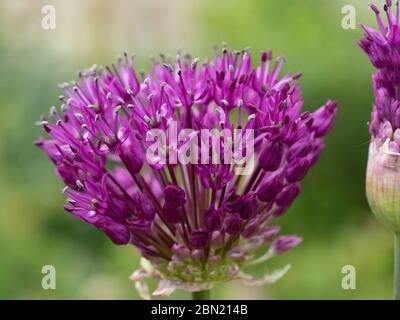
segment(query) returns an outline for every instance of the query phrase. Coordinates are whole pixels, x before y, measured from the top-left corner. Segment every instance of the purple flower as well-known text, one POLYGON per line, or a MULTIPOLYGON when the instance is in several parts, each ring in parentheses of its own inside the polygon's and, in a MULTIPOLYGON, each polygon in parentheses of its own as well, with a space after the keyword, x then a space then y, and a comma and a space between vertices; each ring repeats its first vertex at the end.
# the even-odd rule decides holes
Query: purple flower
POLYGON ((372 110, 369 130, 371 135, 367 171, 366 188, 368 201, 372 210, 379 220, 390 229, 396 232, 400 232, 400 157, 400 98, 398 89, 400 85, 400 55, 399 4, 396 0, 396 8, 392 10, 392 1, 386 1, 384 9, 388 22, 384 24, 379 9, 373 4, 369 5, 375 14, 378 25, 378 31, 363 25, 364 33, 358 44, 368 56, 375 69, 372 79, 375 99, 372 110))
POLYGON ((175 287, 200 291, 216 282, 243 276, 247 282, 253 282, 239 270, 254 258, 259 247, 271 243, 280 229, 271 227, 273 216, 284 213, 300 192, 300 182, 317 159, 323 148, 323 138, 332 126, 336 112, 336 102, 328 101, 316 112, 301 112, 303 101, 297 80, 301 74, 279 76, 285 60, 279 58, 273 64, 271 51, 263 52, 257 69, 252 67, 250 50, 232 51, 224 47, 221 54, 215 51, 214 60, 201 63, 189 55, 177 56, 174 62, 162 56, 160 61, 155 61, 147 74, 137 75, 131 58, 125 55, 111 68, 94 67, 80 74, 80 81, 62 84, 61 109, 51 108, 50 119, 44 119, 40 122, 49 139, 39 138, 35 144, 47 153, 55 168, 57 174, 66 186, 67 211, 104 232, 117 244, 133 244, 146 259, 140 270, 131 277, 140 282, 146 275, 160 279, 160 287, 155 294, 167 294, 175 287), (255 166, 248 172, 236 159, 245 159, 245 164, 251 163, 255 166), (210 150, 224 156, 215 162, 210 150), (252 144, 247 144, 246 131, 252 133, 252 144), (232 132, 241 128, 237 140, 232 132), (153 148, 155 143, 162 143, 160 148, 153 148), (253 156, 254 162, 248 160, 245 156, 253 156), (233 156, 225 157, 234 149, 233 156), (207 135, 202 135, 205 129, 209 130, 207 135), (184 163, 188 159, 198 161, 184 163), (154 132, 165 135, 153 136, 154 132), (237 144, 233 149, 231 140, 237 144), (149 151, 153 152, 150 160, 149 151))
MULTIPOLYGON (((379 9, 373 4, 369 5, 376 15, 378 26, 378 31, 362 24, 364 31, 363 37, 359 40, 358 44, 368 56, 372 64, 375 66, 376 70, 372 78, 375 97, 369 128, 372 138, 379 140, 379 144, 383 144, 388 138, 392 143, 388 146, 394 151, 398 150, 399 145, 395 138, 399 133, 394 134, 400 127, 400 105, 397 89, 400 85, 400 72, 398 68, 400 61, 400 56, 398 55, 400 44, 399 15, 393 14, 391 9, 392 3, 388 0, 384 6, 388 21, 387 27, 383 23, 379 9)), ((396 13, 399 9, 399 5, 396 1, 396 13)))

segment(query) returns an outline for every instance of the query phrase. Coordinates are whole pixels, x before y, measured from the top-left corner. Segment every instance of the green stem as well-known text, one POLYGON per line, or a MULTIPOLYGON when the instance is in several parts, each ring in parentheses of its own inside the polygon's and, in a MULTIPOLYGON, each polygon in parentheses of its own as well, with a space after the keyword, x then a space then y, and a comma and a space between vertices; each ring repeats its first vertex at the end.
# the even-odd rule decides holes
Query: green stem
POLYGON ((395 244, 394 249, 395 253, 394 266, 394 299, 396 300, 400 300, 400 233, 396 233, 395 236, 395 244))
POLYGON ((192 295, 192 299, 195 300, 209 300, 210 298, 210 290, 203 290, 205 291, 201 291, 193 292, 192 295))

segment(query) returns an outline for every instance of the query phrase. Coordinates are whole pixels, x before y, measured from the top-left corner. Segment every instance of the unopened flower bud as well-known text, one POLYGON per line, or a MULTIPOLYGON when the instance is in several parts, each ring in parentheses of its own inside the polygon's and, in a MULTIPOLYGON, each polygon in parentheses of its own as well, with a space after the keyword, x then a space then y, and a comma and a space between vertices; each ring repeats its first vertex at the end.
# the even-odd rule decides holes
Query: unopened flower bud
POLYGON ((177 207, 174 203, 170 202, 165 202, 164 206, 163 207, 163 215, 166 221, 170 223, 175 224, 181 222, 182 217, 181 214, 180 208, 177 207))
POLYGON ((314 130, 316 137, 320 137, 325 135, 331 128, 335 119, 337 106, 336 102, 330 100, 325 103, 325 105, 320 108, 313 113, 312 118, 313 118, 312 129, 314 130))
POLYGON ((181 258, 185 259, 189 257, 190 256, 190 252, 188 248, 185 246, 181 244, 176 244, 176 243, 172 246, 172 250, 174 254, 181 258))
POLYGON ((237 200, 240 196, 237 194, 235 189, 233 188, 227 195, 226 199, 224 203, 224 208, 227 212, 232 213, 236 212, 237 210, 237 200))
POLYGON ((255 235, 260 227, 260 221, 259 216, 257 216, 251 220, 244 228, 242 232, 243 237, 248 238, 250 238, 255 235))
POLYGON ((290 205, 293 201, 299 194, 301 189, 300 190, 300 186, 298 183, 294 183, 287 186, 280 192, 276 198, 276 203, 282 207, 286 207, 290 205))
POLYGON ((278 255, 283 253, 296 246, 302 241, 302 238, 295 236, 282 236, 280 237, 279 237, 272 243, 271 248, 274 255, 278 255))
POLYGON ((241 228, 241 224, 242 224, 240 215, 237 213, 233 213, 235 214, 231 214, 226 218, 225 223, 225 229, 227 233, 232 235, 235 234, 239 233, 241 228))
POLYGON ((177 207, 183 206, 186 202, 185 191, 179 187, 175 185, 172 184, 165 187, 164 191, 165 201, 168 202, 174 203, 177 207))
POLYGON ((219 230, 221 228, 222 224, 222 208, 218 208, 220 209, 211 209, 206 212, 205 217, 205 223, 209 231, 219 230))
POLYGON ((224 244, 222 235, 220 231, 214 231, 212 234, 211 243, 213 247, 217 248, 221 248, 223 245, 224 244))
POLYGON ((266 230, 260 235, 264 243, 270 241, 275 238, 278 234, 280 230, 280 228, 278 227, 271 227, 266 230))
POLYGON ((200 249, 194 249, 192 253, 192 257, 197 260, 201 260, 203 259, 205 255, 204 250, 200 249))
POLYGON ((257 196, 260 201, 265 202, 272 202, 281 190, 282 186, 281 180, 279 176, 280 175, 278 175, 271 179, 270 179, 262 184, 259 188, 257 192, 257 196))
POLYGON ((283 155, 283 146, 281 142, 277 141, 278 142, 269 142, 263 149, 260 156, 259 163, 263 170, 268 171, 276 171, 279 167, 281 163, 283 155))
POLYGON ((202 249, 208 246, 210 241, 210 236, 209 232, 205 229, 196 229, 198 230, 193 230, 190 235, 190 244, 192 248, 197 249, 202 249))
POLYGON ((289 164, 287 169, 286 172, 286 179, 290 182, 294 182, 302 180, 305 176, 308 171, 310 164, 309 160, 305 158, 299 158, 301 159, 296 159, 289 164))
POLYGON ((242 219, 250 219, 255 216, 257 212, 256 210, 257 206, 256 197, 256 193, 252 192, 249 193, 241 197, 237 200, 237 211, 242 219))

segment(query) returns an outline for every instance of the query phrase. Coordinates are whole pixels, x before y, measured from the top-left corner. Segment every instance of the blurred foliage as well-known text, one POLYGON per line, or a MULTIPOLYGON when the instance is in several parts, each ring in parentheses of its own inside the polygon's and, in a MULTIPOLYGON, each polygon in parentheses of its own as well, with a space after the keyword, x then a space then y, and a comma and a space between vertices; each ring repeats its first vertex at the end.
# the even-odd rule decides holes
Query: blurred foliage
MULTIPOLYGON (((147 55, 172 50, 181 37, 181 48, 201 57, 212 56, 211 44, 226 41, 231 48, 239 49, 250 46, 255 57, 261 50, 272 48, 275 56, 283 54, 287 61, 285 71, 304 72, 301 81, 306 109, 313 110, 329 99, 337 99, 340 108, 335 126, 326 141, 326 148, 318 164, 304 181, 302 194, 285 216, 275 222, 283 226, 284 233, 302 235, 305 240, 301 246, 268 264, 271 269, 291 262, 292 270, 274 286, 262 288, 248 288, 239 283, 218 284, 213 294, 214 298, 307 299, 378 299, 391 297, 392 249, 391 234, 380 226, 369 212, 364 193, 364 177, 369 137, 366 125, 372 104, 371 65, 356 44, 362 30, 344 30, 341 26, 341 7, 350 3, 357 9, 357 22, 375 23, 363 0, 335 1, 307 0, 300 1, 258 0, 237 1, 233 0, 171 1, 183 16, 171 30, 162 25, 174 16, 158 19, 168 2, 152 0, 143 11, 132 11, 133 19, 139 17, 146 23, 130 37, 129 29, 112 39, 102 36, 109 23, 101 9, 107 1, 87 2, 101 11, 94 11, 89 25, 79 20, 63 20, 63 11, 57 13, 61 28, 46 32, 39 27, 41 0, 28 13, 28 19, 22 19, 10 0, 6 0, 2 5, 0 21, 8 15, 9 26, 0 30, 0 298, 113 298, 130 299, 138 297, 128 277, 138 264, 138 256, 133 247, 116 247, 101 233, 63 211, 63 197, 60 193, 61 187, 46 156, 33 147, 33 142, 42 131, 33 124, 42 114, 46 114, 50 106, 57 103, 57 83, 74 78, 77 70, 93 63, 106 64, 124 49, 137 52, 139 70, 148 68, 147 55), (47 264, 55 265, 57 272, 57 289, 45 291, 41 287, 41 267, 47 264), (357 290, 341 289, 342 267, 349 264, 357 268, 357 290), (96 41, 87 44, 80 40, 80 29, 84 35, 85 29, 96 41), (141 31, 146 32, 146 43, 136 42, 141 31), (61 48, 65 35, 70 36, 69 45, 61 48), (22 20, 35 22, 21 26, 22 20), (13 14, 18 24, 9 19, 13 14), (117 45, 107 45, 111 40, 117 45), (167 44, 169 37, 174 40, 167 44)), ((106 11, 114 25, 114 33, 118 28, 118 15, 106 11)), ((124 11, 127 0, 114 1, 120 12, 124 11)), ((78 10, 76 3, 69 6, 64 1, 62 10, 78 10)), ((172 298, 188 298, 188 293, 179 291, 172 298)), ((25 12, 33 5, 25 0, 25 12)), ((57 5, 62 1, 45 1, 57 5)))

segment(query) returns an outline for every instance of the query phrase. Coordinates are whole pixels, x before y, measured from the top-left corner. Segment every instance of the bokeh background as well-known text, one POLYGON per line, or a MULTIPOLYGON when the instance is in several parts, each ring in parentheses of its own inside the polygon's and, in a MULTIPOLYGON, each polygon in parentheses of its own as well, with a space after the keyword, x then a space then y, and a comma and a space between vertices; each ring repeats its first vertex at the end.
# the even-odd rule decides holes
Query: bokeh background
MULTIPOLYGON (((372 299, 392 298, 392 235, 375 221, 365 200, 364 179, 369 137, 367 127, 372 102, 371 65, 355 43, 362 33, 359 26, 354 30, 342 29, 342 6, 354 5, 357 21, 376 25, 365 0, 326 1, 322 0, 218 0, 189 1, 185 0, 115 0, 21 1, 0 0, 0 298, 5 299, 99 299, 106 298, 137 299, 137 294, 128 276, 138 265, 138 256, 133 247, 113 245, 106 236, 63 211, 64 199, 60 192, 62 187, 45 155, 33 146, 33 141, 43 132, 33 124, 54 105, 58 105, 58 83, 75 78, 77 71, 93 64, 108 64, 124 51, 136 53, 138 70, 149 68, 149 56, 162 52, 174 56, 178 48, 201 58, 212 56, 211 46, 226 41, 232 49, 251 47, 254 55, 267 48, 272 48, 275 55, 284 55, 287 60, 285 70, 304 72, 301 81, 306 109, 313 110, 330 98, 337 99, 340 107, 336 123, 326 142, 327 146, 319 162, 303 182, 303 192, 284 217, 276 222, 283 225, 283 232, 303 235, 304 241, 300 246, 263 267, 274 268, 290 263, 294 266, 285 277, 271 287, 251 288, 235 282, 218 285, 213 292, 213 298, 276 299, 372 299), (56 7, 56 30, 46 31, 41 28, 41 7, 47 3, 56 7), (42 265, 54 265, 57 272, 57 290, 42 290, 42 265), (353 265, 357 271, 356 290, 342 290, 342 267, 346 265, 353 265)), ((189 294, 178 290, 171 298, 188 298, 189 294)))

